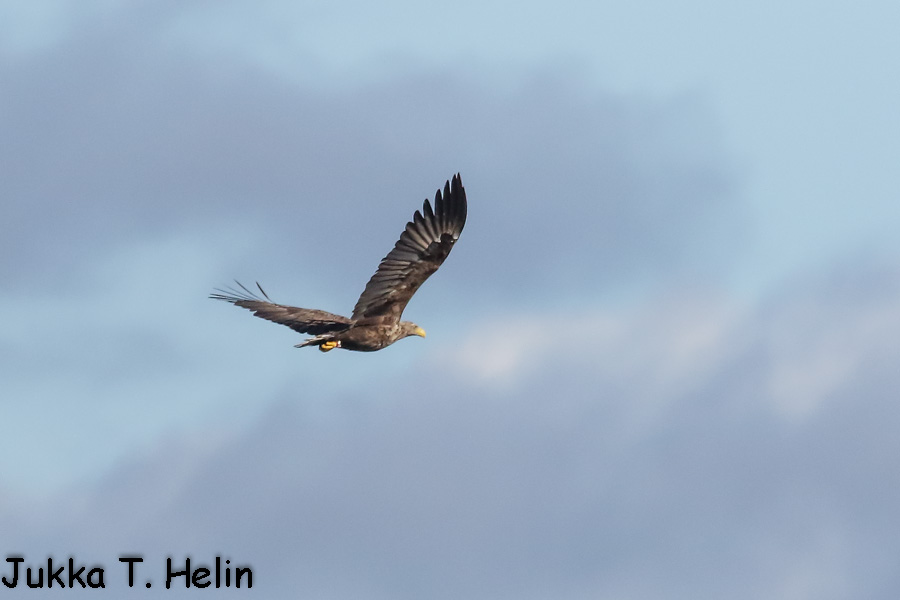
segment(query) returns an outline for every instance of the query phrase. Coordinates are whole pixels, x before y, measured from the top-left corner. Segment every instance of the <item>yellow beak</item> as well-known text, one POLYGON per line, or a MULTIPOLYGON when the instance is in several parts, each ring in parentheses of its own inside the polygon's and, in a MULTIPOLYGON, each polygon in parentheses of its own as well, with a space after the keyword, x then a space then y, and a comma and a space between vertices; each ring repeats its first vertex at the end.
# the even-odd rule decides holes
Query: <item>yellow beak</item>
POLYGON ((415 334, 421 337, 425 338, 426 336, 426 332, 421 327, 417 327, 416 331, 415 329, 415 334))

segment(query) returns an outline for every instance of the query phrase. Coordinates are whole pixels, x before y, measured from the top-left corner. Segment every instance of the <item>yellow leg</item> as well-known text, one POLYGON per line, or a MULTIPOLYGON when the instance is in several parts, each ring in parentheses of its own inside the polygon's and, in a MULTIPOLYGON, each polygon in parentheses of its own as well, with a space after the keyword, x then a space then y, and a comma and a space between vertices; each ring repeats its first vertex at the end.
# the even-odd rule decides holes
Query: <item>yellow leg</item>
POLYGON ((327 352, 339 346, 339 342, 335 341, 326 341, 319 346, 320 351, 327 352))

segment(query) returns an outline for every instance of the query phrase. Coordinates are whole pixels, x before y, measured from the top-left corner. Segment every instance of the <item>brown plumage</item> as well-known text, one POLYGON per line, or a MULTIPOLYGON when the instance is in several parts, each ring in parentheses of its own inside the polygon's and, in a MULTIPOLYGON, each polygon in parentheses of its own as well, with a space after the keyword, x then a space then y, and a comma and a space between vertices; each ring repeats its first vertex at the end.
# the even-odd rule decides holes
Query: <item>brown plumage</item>
POLYGON ((466 194, 459 173, 436 193, 433 207, 426 198, 421 213, 417 210, 392 250, 385 257, 363 291, 350 318, 318 310, 299 308, 273 303, 258 283, 259 296, 236 281, 240 289, 218 289, 210 298, 222 300, 253 311, 254 315, 289 327, 299 332, 313 335, 295 347, 316 345, 323 351, 339 348, 360 351, 377 351, 402 338, 413 335, 425 336, 425 331, 413 323, 399 320, 408 302, 424 281, 439 268, 448 255, 463 229, 467 212, 466 194))

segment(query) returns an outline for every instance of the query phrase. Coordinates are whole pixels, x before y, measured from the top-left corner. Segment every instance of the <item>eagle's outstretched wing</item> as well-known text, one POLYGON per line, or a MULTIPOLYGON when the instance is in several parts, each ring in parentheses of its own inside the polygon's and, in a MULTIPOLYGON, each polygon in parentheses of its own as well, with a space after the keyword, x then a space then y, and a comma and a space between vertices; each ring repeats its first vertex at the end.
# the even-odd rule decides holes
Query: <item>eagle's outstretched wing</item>
POLYGON ((347 330, 353 322, 345 317, 320 310, 306 309, 277 304, 272 302, 258 283, 257 285, 262 297, 249 290, 239 282, 234 282, 242 289, 216 289, 217 293, 211 294, 210 298, 226 301, 238 306, 251 310, 255 316, 285 325, 298 332, 314 335, 347 330))
POLYGON ((450 252, 465 225, 467 210, 466 194, 459 173, 445 184, 443 194, 440 189, 436 192, 433 211, 429 200, 425 200, 422 214, 417 210, 396 245, 381 262, 376 272, 368 282, 353 311, 352 317, 353 321, 380 322, 389 323, 398 321, 405 307, 413 295, 425 280, 438 269, 450 252))

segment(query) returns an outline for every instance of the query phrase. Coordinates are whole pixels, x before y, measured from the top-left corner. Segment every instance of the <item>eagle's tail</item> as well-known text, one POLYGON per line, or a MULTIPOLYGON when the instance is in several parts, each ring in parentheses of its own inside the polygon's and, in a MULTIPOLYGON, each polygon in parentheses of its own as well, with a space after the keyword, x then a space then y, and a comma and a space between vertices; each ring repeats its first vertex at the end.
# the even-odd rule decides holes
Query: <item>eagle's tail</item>
POLYGON ((308 346, 318 346, 321 351, 326 352, 340 345, 339 342, 332 341, 335 333, 327 333, 308 338, 302 342, 293 346, 296 348, 300 348, 308 346))

